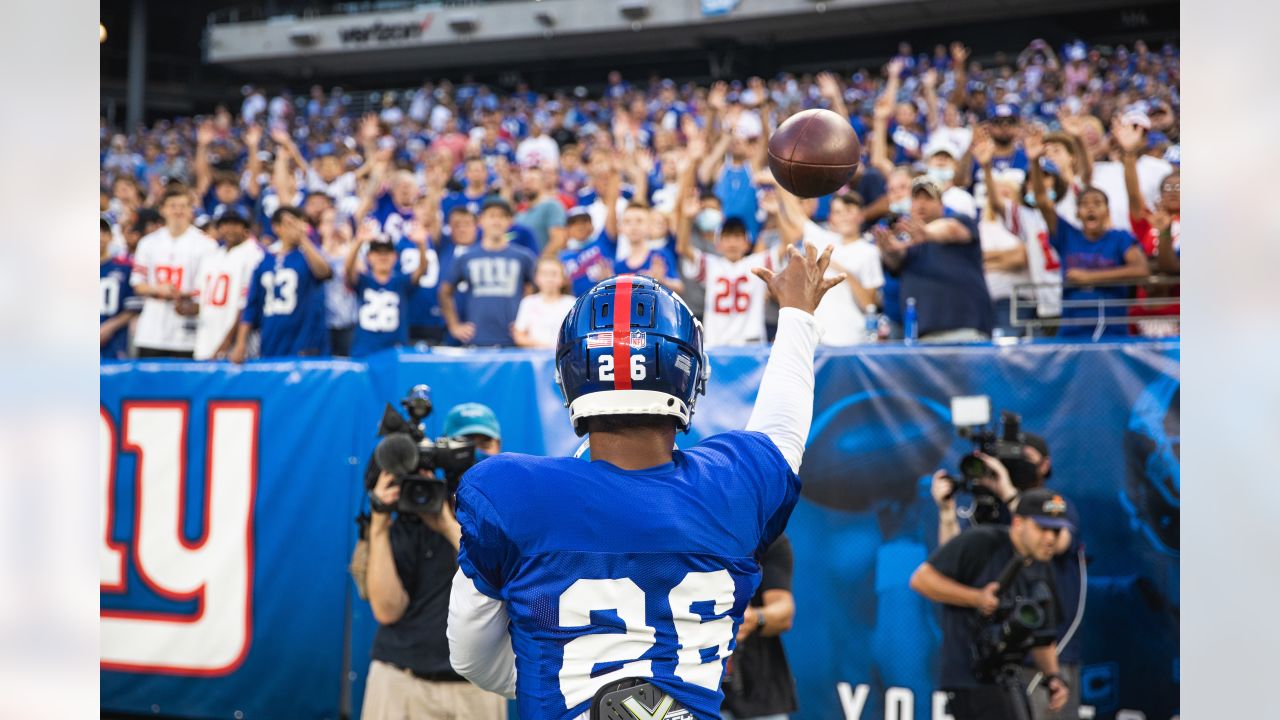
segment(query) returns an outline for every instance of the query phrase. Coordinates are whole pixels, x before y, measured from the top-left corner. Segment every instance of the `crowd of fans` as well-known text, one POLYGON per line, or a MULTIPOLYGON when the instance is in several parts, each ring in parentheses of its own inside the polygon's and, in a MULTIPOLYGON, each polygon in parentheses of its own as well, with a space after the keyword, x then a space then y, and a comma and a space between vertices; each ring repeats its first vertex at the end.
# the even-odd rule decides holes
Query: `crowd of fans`
POLYGON ((102 357, 169 356, 201 359, 366 354, 401 344, 550 347, 573 298, 603 278, 626 272, 647 274, 681 295, 703 320, 708 347, 768 342, 776 313, 751 267, 784 263, 791 244, 834 245, 832 269, 849 277, 818 309, 826 344, 843 345, 897 338, 956 342, 1027 333, 1083 336, 1178 333, 1176 289, 1146 278, 1178 275, 1179 249, 1178 48, 1052 46, 1038 39, 1016 55, 976 62, 960 42, 917 55, 905 42, 880 71, 757 78, 702 86, 657 79, 634 84, 611 72, 603 92, 503 93, 476 83, 429 82, 414 91, 380 95, 381 112, 355 116, 342 89, 313 87, 305 97, 245 87, 239 108, 219 107, 211 116, 165 120, 127 134, 101 128, 102 357), (768 136, 789 114, 821 106, 848 117, 864 147, 860 169, 845 189, 825 198, 799 199, 776 186, 767 164, 768 136))

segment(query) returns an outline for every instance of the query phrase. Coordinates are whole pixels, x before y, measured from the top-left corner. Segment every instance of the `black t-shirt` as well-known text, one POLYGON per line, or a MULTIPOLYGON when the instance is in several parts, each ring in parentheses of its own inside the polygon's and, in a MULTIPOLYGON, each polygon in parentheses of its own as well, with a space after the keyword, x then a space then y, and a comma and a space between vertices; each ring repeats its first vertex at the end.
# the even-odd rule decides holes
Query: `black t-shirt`
POLYGON ((409 597, 409 602, 404 614, 397 622, 379 627, 374 638, 371 658, 423 673, 452 673, 446 635, 447 613, 452 580, 457 568, 456 552, 448 540, 424 525, 415 515, 399 514, 390 528, 390 542, 397 573, 409 597))
MULTIPOLYGON (((797 709, 795 684, 779 636, 767 637, 754 633, 737 647, 731 658, 730 671, 726 676, 724 685, 725 697, 723 706, 739 718, 747 718, 793 712, 797 709)), ((762 560, 762 582, 751 602, 751 606, 760 607, 764 604, 763 596, 765 591, 774 589, 791 590, 793 567, 793 553, 789 539, 783 534, 766 551, 762 560)))
POLYGON ((910 246, 898 274, 901 278, 900 293, 901 304, 905 309, 907 298, 916 298, 918 335, 970 327, 990 334, 994 320, 994 312, 984 275, 978 227, 973 219, 946 211, 945 217, 960 222, 970 232, 971 240, 965 243, 924 242, 910 246))
MULTIPOLYGON (((1054 557, 1051 562, 1054 574, 1055 589, 1059 605, 1056 611, 1059 619, 1057 638, 1060 664, 1079 664, 1082 660, 1082 642, 1078 628, 1069 639, 1065 637, 1075 620, 1082 593, 1081 565, 1083 544, 1080 532, 1081 525, 1075 504, 1068 501, 1066 518, 1073 523, 1072 541, 1067 551, 1054 557), (1064 638, 1069 641, 1063 645, 1064 638)), ((956 494, 957 506, 957 521, 961 531, 974 526, 969 517, 962 515, 960 508, 966 508, 971 502, 971 496, 962 492, 956 494)), ((1001 503, 999 507, 1000 518, 994 523, 1008 527, 1012 516, 1007 506, 1001 503)))
MULTIPOLYGON (((996 581, 1015 553, 1007 526, 981 525, 967 530, 936 550, 928 559, 928 563, 940 573, 964 585, 980 588, 988 583, 996 581)), ((974 608, 941 605, 941 624, 943 635, 939 688, 950 690, 981 685, 973 670, 973 644, 979 630, 991 622, 974 608)), ((1034 562, 1018 572, 1010 590, 1003 593, 1002 597, 1029 596, 1036 583, 1045 582, 1055 596, 1047 621, 1050 627, 1057 626, 1056 593, 1051 566, 1047 563, 1034 562)))

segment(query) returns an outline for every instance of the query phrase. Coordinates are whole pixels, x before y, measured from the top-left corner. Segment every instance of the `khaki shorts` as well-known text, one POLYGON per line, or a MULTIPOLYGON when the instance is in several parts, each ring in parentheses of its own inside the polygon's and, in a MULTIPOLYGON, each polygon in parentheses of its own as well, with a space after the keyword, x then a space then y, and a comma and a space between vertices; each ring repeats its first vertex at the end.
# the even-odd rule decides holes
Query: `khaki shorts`
POLYGON ((507 700, 499 695, 482 690, 467 682, 439 682, 424 680, 384 662, 373 660, 369 669, 361 715, 362 720, 507 720, 507 700))

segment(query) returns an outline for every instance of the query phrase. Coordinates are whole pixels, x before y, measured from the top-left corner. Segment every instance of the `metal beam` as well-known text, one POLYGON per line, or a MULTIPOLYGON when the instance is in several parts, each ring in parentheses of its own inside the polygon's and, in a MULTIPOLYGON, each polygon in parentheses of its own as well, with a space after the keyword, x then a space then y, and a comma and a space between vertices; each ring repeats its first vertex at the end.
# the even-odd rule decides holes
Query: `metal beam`
POLYGON ((130 16, 130 32, 128 56, 126 105, 126 132, 131 133, 145 118, 146 56, 147 34, 147 0, 132 0, 130 16))

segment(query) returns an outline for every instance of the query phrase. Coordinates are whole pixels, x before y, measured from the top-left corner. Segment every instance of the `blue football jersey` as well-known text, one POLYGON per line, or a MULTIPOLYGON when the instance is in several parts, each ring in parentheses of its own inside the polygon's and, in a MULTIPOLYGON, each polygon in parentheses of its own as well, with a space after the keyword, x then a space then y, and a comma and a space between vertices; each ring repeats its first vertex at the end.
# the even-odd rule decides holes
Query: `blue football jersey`
POLYGON ((703 720, 719 717, 724 663, 734 649, 737 628, 761 578, 757 557, 782 532, 798 498, 800 482, 772 441, 760 433, 737 431, 711 437, 690 450, 675 452, 671 463, 639 471, 626 471, 602 461, 499 454, 473 467, 462 480, 457 496, 462 535, 458 564, 481 592, 506 603, 516 658, 518 709, 523 720, 568 720, 585 712, 599 687, 625 677, 645 677, 703 720))
POLYGON ((602 230, 592 242, 577 249, 562 251, 559 256, 568 276, 572 295, 579 296, 587 292, 598 282, 614 275, 617 241, 602 230))
MULTIPOLYGON (((100 263, 100 325, 124 311, 140 312, 142 298, 135 296, 129 281, 132 270, 132 263, 126 258, 112 258, 100 263)), ((106 343, 101 345, 100 359, 123 359, 127 356, 128 330, 127 325, 118 329, 106 343)))
POLYGON ((354 291, 359 305, 351 350, 351 357, 363 357, 384 349, 407 343, 409 322, 407 316, 410 298, 415 288, 410 277, 393 271, 387 282, 381 283, 370 273, 364 273, 359 277, 354 291))
MULTIPOLYGON (((409 327, 430 326, 444 326, 443 314, 438 310, 437 291, 440 278, 443 277, 441 261, 446 254, 443 244, 452 246, 447 240, 438 241, 433 237, 428 243, 426 254, 429 265, 427 270, 420 279, 415 291, 411 293, 407 315, 409 327)), ((396 244, 398 259, 398 271, 405 275, 411 275, 417 268, 420 261, 420 255, 417 246, 408 237, 402 237, 396 244)))
POLYGON ((389 192, 384 192, 377 199, 375 206, 368 216, 377 221, 381 232, 389 236, 393 241, 397 241, 403 237, 408 226, 414 218, 413 208, 401 208, 396 205, 389 192))
POLYGON ((473 196, 463 191, 451 192, 441 199, 440 204, 441 216, 446 224, 452 211, 455 207, 464 206, 474 215, 478 215, 481 209, 482 203, 489 193, 486 188, 480 194, 473 196))
POLYGON ((327 355, 329 351, 329 335, 325 320, 325 296, 323 282, 313 274, 301 250, 295 249, 282 256, 269 253, 254 271, 242 320, 261 330, 261 358, 304 355, 327 355))

